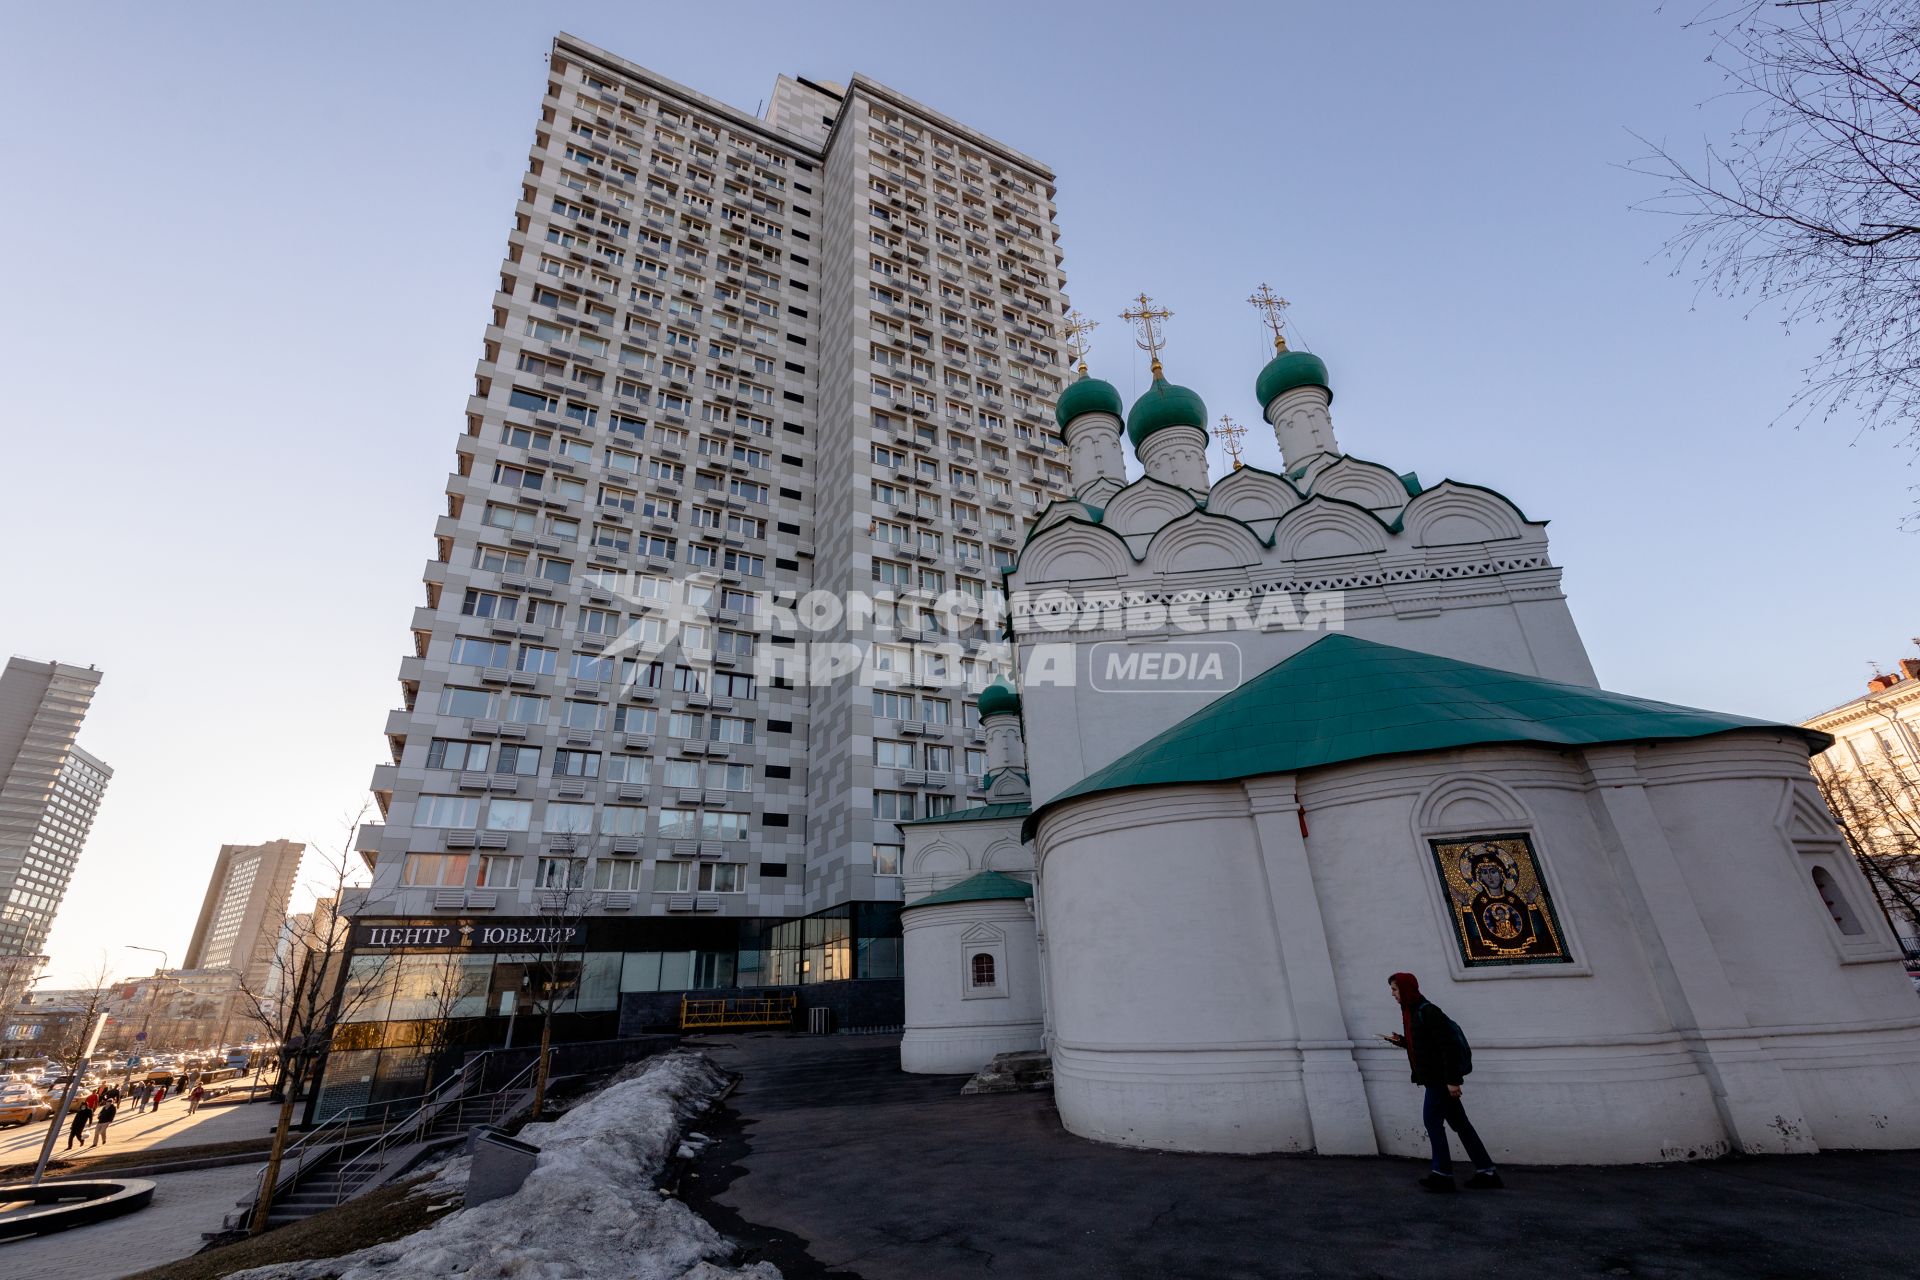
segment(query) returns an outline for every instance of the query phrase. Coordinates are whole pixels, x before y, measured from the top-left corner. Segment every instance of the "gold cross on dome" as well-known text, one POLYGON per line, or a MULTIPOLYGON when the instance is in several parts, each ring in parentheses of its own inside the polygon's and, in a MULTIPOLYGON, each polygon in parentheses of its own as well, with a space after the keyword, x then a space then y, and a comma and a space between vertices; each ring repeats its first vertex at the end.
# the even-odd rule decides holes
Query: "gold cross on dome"
POLYGON ((1089 319, 1075 309, 1067 311, 1063 316, 1062 334, 1069 352, 1077 364, 1079 374, 1084 377, 1088 372, 1085 358, 1091 348, 1091 334, 1098 326, 1098 322, 1089 319))
POLYGON ((1220 419, 1221 425, 1213 430, 1212 435, 1221 441, 1232 461, 1233 470, 1242 468, 1240 439, 1246 434, 1246 428, 1237 424, 1227 415, 1222 415, 1220 419))
POLYGON ((1288 301, 1274 293, 1268 284, 1262 282, 1258 288, 1246 301, 1263 314, 1264 321, 1273 333, 1276 352, 1285 352, 1287 348, 1283 332, 1284 314, 1290 305, 1288 301))
POLYGON ((1169 309, 1155 307, 1148 296, 1141 292, 1134 301, 1135 305, 1121 313, 1121 318, 1133 324, 1142 333, 1136 344, 1150 354, 1152 374, 1156 378, 1161 377, 1163 370, 1158 354, 1165 340, 1160 330, 1160 322, 1172 317, 1173 313, 1169 309))

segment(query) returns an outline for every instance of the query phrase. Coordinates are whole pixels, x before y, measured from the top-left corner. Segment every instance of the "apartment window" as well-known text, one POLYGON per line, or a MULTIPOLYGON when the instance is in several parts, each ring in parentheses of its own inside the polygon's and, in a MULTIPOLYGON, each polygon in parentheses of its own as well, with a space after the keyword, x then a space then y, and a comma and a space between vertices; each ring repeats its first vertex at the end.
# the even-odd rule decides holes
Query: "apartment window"
POLYGON ((913 744, 904 742, 885 740, 875 740, 873 744, 874 750, 874 764, 879 767, 902 769, 914 769, 914 757, 913 744))
POLYGON ((524 832, 530 829, 532 809, 532 801, 495 799, 489 803, 486 816, 486 829, 491 831, 524 832))
POLYGON ((536 887, 548 890, 568 890, 580 888, 584 881, 585 859, 542 857, 538 864, 536 887))
POLYGON ((438 709, 440 715, 491 719, 498 705, 496 694, 489 690, 448 686, 442 688, 438 709))
POLYGON ((504 667, 508 662, 512 647, 504 641, 494 641, 465 636, 456 636, 453 643, 450 656, 451 663, 488 667, 504 667))
POLYGON ((435 738, 431 741, 426 768, 465 771, 469 770, 484 771, 487 767, 490 748, 488 744, 435 738))
MULTIPOLYGON (((615 707, 614 730, 620 732, 651 736, 657 731, 657 712, 651 708, 627 706, 615 707)), ((639 781, 645 781, 644 770, 639 781)))
POLYGON ((557 750, 555 756, 552 772, 553 777, 595 778, 600 777, 601 753, 572 750, 557 750))
POLYGON ((601 835, 634 836, 644 834, 645 828, 646 808, 638 806, 609 805, 601 810, 599 828, 601 835))
POLYGON ((451 795, 430 795, 422 794, 416 806, 413 826, 429 828, 471 828, 476 826, 479 813, 479 799, 474 797, 451 795))
POLYGON ((553 675, 557 668, 558 651, 554 648, 523 643, 519 648, 515 664, 516 669, 523 672, 539 675, 553 675))
POLYGON ((561 720, 562 725, 569 728, 597 731, 605 727, 607 709, 604 704, 570 699, 563 702, 561 720))
POLYGON ((704 715, 698 713, 672 712, 668 718, 668 736, 677 739, 703 739, 705 735, 704 715))
POLYGON ((605 763, 605 776, 609 781, 636 784, 646 784, 650 782, 650 759, 645 756, 614 754, 607 757, 605 763))
POLYGON ((943 745, 928 744, 925 749, 926 769, 931 772, 951 772, 952 764, 952 747, 943 745))
POLYGON ((542 750, 537 747, 502 745, 499 749, 495 770, 497 774, 533 777, 538 774, 542 750))
POLYGON ((735 744, 750 744, 753 740, 753 721, 741 718, 715 715, 711 722, 711 741, 735 744))
POLYGON ((900 874, 900 865, 903 846, 888 844, 877 844, 872 846, 874 875, 896 876, 900 874))
POLYGON ((592 827, 593 806, 589 804, 580 804, 548 802, 543 819, 543 826, 546 834, 590 834, 592 827))
POLYGON ((913 819, 915 815, 915 793, 909 792, 875 790, 872 798, 873 816, 876 820, 891 821, 904 821, 913 819))
POLYGON ((873 694, 873 712, 874 716, 902 720, 913 720, 915 711, 915 700, 913 695, 881 690, 875 690, 873 694))
POLYGON ((477 888, 513 888, 518 886, 522 859, 516 855, 481 856, 475 882, 477 888))
POLYGON ((658 834, 662 839, 694 839, 698 833, 699 811, 674 808, 664 808, 660 810, 658 834))
POLYGON ((702 840, 727 842, 744 840, 747 836, 747 815, 739 813, 706 811, 701 814, 700 830, 702 840))
POLYGON ((464 884, 469 856, 461 854, 424 854, 408 854, 403 863, 401 881, 406 886, 459 886, 464 884))

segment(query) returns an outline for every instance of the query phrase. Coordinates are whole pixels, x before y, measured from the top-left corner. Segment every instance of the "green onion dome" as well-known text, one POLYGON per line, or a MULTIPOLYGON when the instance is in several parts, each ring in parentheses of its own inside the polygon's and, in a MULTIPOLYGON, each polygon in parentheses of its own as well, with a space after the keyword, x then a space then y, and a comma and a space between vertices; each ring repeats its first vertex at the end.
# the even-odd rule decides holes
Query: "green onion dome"
POLYGON ((1129 437, 1136 451, 1153 432, 1175 426, 1190 426, 1205 432, 1208 420, 1206 407, 1200 396, 1190 389, 1166 382, 1164 377, 1156 376, 1150 389, 1136 401, 1127 419, 1129 437))
POLYGON ((1000 714, 1018 714, 1020 710, 1020 699, 1013 687, 1003 676, 988 684, 979 695, 977 700, 979 713, 982 718, 1000 714))
POLYGON ((1083 376, 1069 385, 1057 402, 1055 414, 1057 424, 1063 428, 1076 418, 1089 413, 1106 413, 1118 418, 1124 418, 1124 406, 1120 394, 1113 385, 1103 380, 1083 376))
POLYGON ((1264 412, 1280 395, 1295 388, 1316 386, 1327 390, 1330 403, 1332 395, 1326 364, 1319 358, 1305 351, 1281 351, 1259 373, 1256 385, 1256 394, 1264 412))

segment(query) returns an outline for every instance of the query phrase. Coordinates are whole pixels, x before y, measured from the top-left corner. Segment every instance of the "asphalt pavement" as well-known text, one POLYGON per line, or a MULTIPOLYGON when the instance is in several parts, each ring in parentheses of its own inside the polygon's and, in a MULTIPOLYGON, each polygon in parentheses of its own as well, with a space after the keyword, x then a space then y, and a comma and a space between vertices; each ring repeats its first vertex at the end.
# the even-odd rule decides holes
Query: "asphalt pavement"
POLYGON ((716 1141, 680 1178, 683 1197, 754 1258, 770 1259, 792 1280, 823 1276, 926 1280, 948 1277, 1148 1278, 1570 1276, 1683 1277, 1915 1276, 1914 1188, 1920 1185, 1920 1153, 1840 1153, 1653 1166, 1505 1168, 1509 1190, 1435 1196, 1414 1186, 1425 1162, 1390 1158, 1177 1155, 1105 1147, 1066 1134, 1046 1093, 961 1097, 963 1078, 910 1076, 898 1071, 897 1037, 806 1037, 764 1034, 702 1039, 719 1064, 742 1075, 723 1112, 698 1126, 716 1141))

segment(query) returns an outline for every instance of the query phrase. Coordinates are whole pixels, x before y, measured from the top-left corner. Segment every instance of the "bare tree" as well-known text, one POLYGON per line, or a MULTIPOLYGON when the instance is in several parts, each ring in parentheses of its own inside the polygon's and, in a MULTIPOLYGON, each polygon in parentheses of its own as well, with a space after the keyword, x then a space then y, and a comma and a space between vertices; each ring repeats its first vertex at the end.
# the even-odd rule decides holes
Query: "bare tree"
POLYGON ((49 1056, 61 1066, 70 1079, 52 1116, 31 1181, 37 1186, 43 1177, 59 1134, 65 1124, 73 1101, 99 1038, 99 1025, 108 1014, 112 991, 108 958, 103 952, 97 971, 77 1014, 62 1026, 53 1045, 49 1046, 49 1056))
POLYGON ((1694 270, 1701 285, 1723 295, 1781 307, 1786 325, 1814 323, 1827 338, 1788 411, 1801 417, 1851 408, 1870 427, 1892 427, 1906 445, 1920 447, 1920 0, 1713 0, 1686 25, 1713 36, 1712 60, 1725 79, 1725 97, 1747 108, 1729 137, 1690 160, 1642 138, 1649 152, 1628 166, 1664 184, 1660 193, 1639 207, 1678 218, 1683 226, 1666 244, 1679 270, 1694 270))
POLYGON ((550 1072, 550 1056, 553 1013, 573 1000, 577 991, 585 958, 586 918, 603 899, 584 887, 585 860, 581 858, 548 858, 542 860, 542 882, 534 889, 539 921, 539 947, 529 971, 529 998, 542 1026, 530 1113, 536 1117, 542 1113, 550 1072))
POLYGON ((1920 935, 1920 780, 1891 760, 1869 761, 1849 768, 1823 764, 1815 770, 1816 780, 1828 808, 1837 821, 1855 859, 1868 880, 1884 913, 1900 937, 1910 940, 1920 935))
POLYGON ((305 1089, 316 1086, 335 1027, 368 1008, 391 987, 393 956, 369 956, 370 965, 351 975, 340 975, 350 923, 341 909, 347 892, 362 888, 353 874, 353 838, 368 809, 364 804, 347 826, 347 834, 337 855, 320 855, 325 871, 317 888, 333 902, 330 911, 317 908, 307 929, 294 931, 288 945, 275 951, 270 979, 259 990, 246 980, 239 986, 242 1017, 258 1026, 274 1048, 278 1072, 273 1094, 280 1106, 266 1170, 250 1224, 252 1233, 264 1232, 295 1106, 305 1089))
POLYGON ((486 991, 486 974, 470 972, 459 952, 450 952, 443 955, 436 966, 426 975, 430 985, 426 993, 427 1015, 416 1023, 416 1046, 425 1063, 425 1074, 421 1092, 425 1095, 432 1093, 436 1068, 453 1046, 456 1014, 465 1000, 476 995, 484 998, 486 991))

